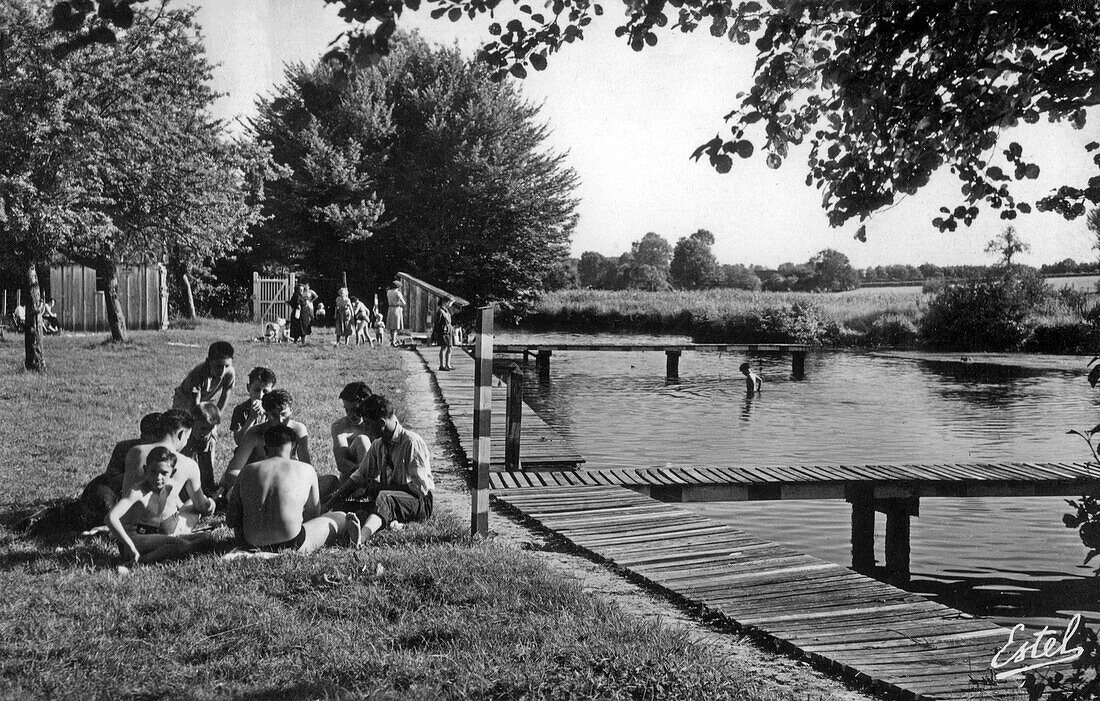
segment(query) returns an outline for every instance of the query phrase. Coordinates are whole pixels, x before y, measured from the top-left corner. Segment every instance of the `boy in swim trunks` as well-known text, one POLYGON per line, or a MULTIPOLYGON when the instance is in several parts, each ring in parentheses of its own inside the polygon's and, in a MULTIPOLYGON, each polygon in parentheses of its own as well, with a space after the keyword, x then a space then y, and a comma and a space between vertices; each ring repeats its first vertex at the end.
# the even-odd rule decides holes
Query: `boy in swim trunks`
POLYGON ((196 535, 185 537, 202 516, 196 510, 181 505, 180 496, 184 483, 176 478, 177 454, 166 447, 159 445, 150 451, 143 467, 143 479, 132 487, 118 502, 107 517, 108 527, 118 542, 120 553, 125 561, 135 563, 152 563, 182 556, 190 552, 196 542, 205 537, 196 535))
MULTIPOLYGON (((242 545, 255 551, 272 553, 290 550, 302 553, 308 553, 335 543, 338 538, 347 535, 347 514, 339 511, 321 513, 317 473, 311 465, 290 457, 298 438, 294 430, 286 425, 271 426, 264 434, 264 443, 269 457, 245 466, 230 490, 225 524, 234 528, 242 545)), ((359 541, 358 531, 349 536, 355 542, 359 541)))
POLYGON ((746 362, 741 364, 739 368, 740 372, 745 376, 746 386, 747 393, 759 393, 761 390, 762 381, 759 375, 756 374, 751 371, 749 363, 746 362))

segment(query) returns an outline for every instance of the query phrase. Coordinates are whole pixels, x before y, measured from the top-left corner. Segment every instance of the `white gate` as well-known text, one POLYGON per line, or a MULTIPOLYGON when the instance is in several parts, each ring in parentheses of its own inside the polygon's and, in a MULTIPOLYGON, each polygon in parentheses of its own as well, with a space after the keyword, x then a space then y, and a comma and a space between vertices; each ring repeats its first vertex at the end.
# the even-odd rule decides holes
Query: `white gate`
POLYGON ((292 295, 296 284, 296 273, 290 273, 283 277, 269 278, 261 278, 258 273, 253 273, 253 320, 261 325, 279 318, 287 318, 288 308, 286 304, 292 295))

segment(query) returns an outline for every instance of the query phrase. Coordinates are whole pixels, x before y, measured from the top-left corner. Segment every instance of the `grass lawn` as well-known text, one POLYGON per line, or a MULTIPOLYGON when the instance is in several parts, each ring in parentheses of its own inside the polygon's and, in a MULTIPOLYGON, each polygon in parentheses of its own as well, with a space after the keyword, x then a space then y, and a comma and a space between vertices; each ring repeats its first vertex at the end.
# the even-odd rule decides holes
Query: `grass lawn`
MULTIPOLYGON (((287 554, 271 560, 224 561, 215 555, 231 546, 229 529, 219 526, 207 551, 181 563, 139 567, 128 577, 116 574, 117 550, 104 538, 22 539, 11 524, 34 507, 77 495, 85 482, 100 472, 114 441, 134 435, 141 414, 168 407, 173 389, 213 340, 227 339, 237 347, 236 367, 242 380, 253 365, 267 365, 296 397, 295 416, 309 427, 319 472, 333 472, 327 426, 341 413, 337 393, 348 380, 361 379, 393 399, 402 413, 405 403, 405 370, 397 349, 332 348, 323 332, 313 347, 270 346, 247 342, 255 327, 206 321, 196 331, 136 332, 132 342, 119 346, 104 344, 102 336, 47 338, 48 375, 23 373, 21 338, 0 343, 0 611, 0 698, 262 698, 705 699, 822 698, 811 689, 780 691, 764 686, 752 668, 737 667, 662 627, 626 616, 614 603, 586 593, 521 550, 488 540, 470 540, 463 520, 440 510, 429 522, 376 538, 361 552, 333 549, 308 557, 287 554)), ((223 442, 216 466, 219 474, 228 458, 223 442)), ((243 400, 243 386, 230 401, 243 400)))

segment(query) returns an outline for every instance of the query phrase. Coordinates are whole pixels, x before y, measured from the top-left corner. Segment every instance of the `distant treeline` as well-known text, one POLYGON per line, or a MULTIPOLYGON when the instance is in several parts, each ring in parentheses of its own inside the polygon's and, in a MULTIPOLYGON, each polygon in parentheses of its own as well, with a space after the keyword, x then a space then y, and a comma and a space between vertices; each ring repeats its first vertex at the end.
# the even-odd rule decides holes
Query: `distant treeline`
MULTIPOLYGON (((715 238, 709 231, 700 230, 678 240, 674 245, 653 231, 631 244, 631 249, 618 256, 607 256, 588 250, 557 272, 557 279, 545 281, 545 289, 661 290, 739 289, 753 291, 785 292, 844 291, 867 285, 885 286, 926 283, 942 286, 944 281, 987 279, 998 274, 998 266, 974 265, 896 264, 855 269, 845 255, 832 249, 823 250, 804 263, 786 262, 773 269, 758 265, 719 263, 711 250, 715 238)), ((1100 262, 1078 262, 1068 258, 1056 263, 1043 265, 1036 270, 1043 276, 1100 274, 1100 262)))

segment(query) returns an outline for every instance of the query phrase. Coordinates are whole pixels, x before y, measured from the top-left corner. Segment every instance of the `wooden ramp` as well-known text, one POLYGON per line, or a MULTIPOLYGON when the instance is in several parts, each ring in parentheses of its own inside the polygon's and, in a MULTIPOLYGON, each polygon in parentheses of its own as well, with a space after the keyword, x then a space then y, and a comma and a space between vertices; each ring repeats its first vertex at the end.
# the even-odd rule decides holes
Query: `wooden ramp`
MULTIPOLYGON (((460 446, 470 462, 473 457, 472 441, 474 413, 474 359, 460 349, 455 349, 452 355, 453 371, 438 371, 438 348, 416 347, 419 353, 436 379, 452 422, 458 433, 460 446)), ((550 427, 524 402, 522 417, 522 441, 520 451, 521 464, 532 469, 564 468, 572 469, 586 461, 576 449, 550 427)), ((504 429, 506 388, 494 382, 492 409, 491 468, 495 470, 504 469, 504 429)))
POLYGON ((1012 681, 993 682, 990 664, 993 654, 1007 642, 1009 631, 836 565, 797 552, 617 486, 504 489, 494 493, 495 500, 555 532, 596 557, 624 569, 686 602, 721 614, 745 630, 761 634, 823 666, 855 676, 858 680, 907 699, 1026 698, 1012 681))

